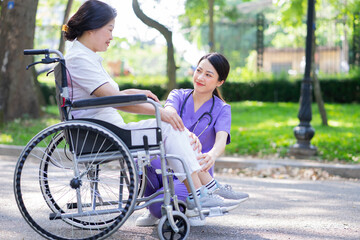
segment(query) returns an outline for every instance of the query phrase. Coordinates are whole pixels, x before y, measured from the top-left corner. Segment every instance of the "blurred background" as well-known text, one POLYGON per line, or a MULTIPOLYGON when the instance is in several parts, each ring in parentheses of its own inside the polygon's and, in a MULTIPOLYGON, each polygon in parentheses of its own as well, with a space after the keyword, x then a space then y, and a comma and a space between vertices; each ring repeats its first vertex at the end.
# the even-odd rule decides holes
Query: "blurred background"
MULTIPOLYGON (((302 82, 304 78, 308 0, 103 0, 117 9, 118 14, 111 44, 107 52, 101 53, 105 67, 122 89, 133 87, 149 89, 164 101, 172 88, 191 88, 193 71, 200 57, 207 52, 219 51, 229 59, 231 71, 227 81, 221 88, 225 100, 231 103, 233 114, 232 136, 235 140, 227 149, 228 154, 265 156, 271 154, 284 157, 289 146, 295 143, 292 129, 298 124, 297 116, 302 82), (149 19, 156 23, 156 27, 150 26, 149 19)), ((319 147, 318 156, 324 160, 342 160, 358 162, 360 153, 360 127, 358 123, 360 108, 360 0, 318 0, 315 4, 314 21, 312 25, 314 32, 311 75, 317 95, 312 92, 314 119, 312 124, 317 131, 312 142, 319 147)), ((0 144, 25 144, 29 135, 22 140, 16 140, 15 133, 21 131, 16 127, 11 133, 6 130, 12 124, 24 127, 23 118, 40 118, 44 113, 49 114, 54 103, 55 85, 52 75, 45 76, 52 66, 38 64, 33 72, 24 70, 26 65, 41 58, 24 57, 22 51, 26 48, 41 48, 60 49, 65 55, 72 42, 64 42, 61 36, 61 27, 85 0, 1 0, 0 31, 0 126, 0 144), (24 93, 19 86, 28 88, 24 93)))

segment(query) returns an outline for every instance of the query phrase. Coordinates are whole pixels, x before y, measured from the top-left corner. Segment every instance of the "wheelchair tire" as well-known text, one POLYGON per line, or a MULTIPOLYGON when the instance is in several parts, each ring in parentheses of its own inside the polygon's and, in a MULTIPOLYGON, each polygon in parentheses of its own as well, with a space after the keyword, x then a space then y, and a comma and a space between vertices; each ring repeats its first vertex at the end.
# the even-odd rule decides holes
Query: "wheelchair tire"
POLYGON ((126 220, 131 214, 135 205, 137 196, 138 180, 135 164, 127 147, 116 135, 99 125, 82 121, 75 120, 54 125, 44 130, 38 134, 30 141, 21 154, 17 163, 14 176, 14 191, 17 204, 22 215, 29 225, 43 237, 51 239, 103 239, 115 232, 126 220))
POLYGON ((175 224, 178 228, 179 230, 177 233, 173 230, 171 226, 168 218, 167 215, 163 215, 159 222, 157 227, 159 239, 164 240, 183 240, 187 238, 189 234, 190 230, 190 224, 186 216, 182 212, 174 211, 173 212, 173 216, 175 224))

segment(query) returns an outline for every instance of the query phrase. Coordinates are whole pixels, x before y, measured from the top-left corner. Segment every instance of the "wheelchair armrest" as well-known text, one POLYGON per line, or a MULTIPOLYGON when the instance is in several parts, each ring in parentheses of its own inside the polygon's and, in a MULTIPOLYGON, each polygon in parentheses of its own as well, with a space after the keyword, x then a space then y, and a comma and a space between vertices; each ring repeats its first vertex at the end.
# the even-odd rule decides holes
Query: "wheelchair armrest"
POLYGON ((100 97, 95 98, 91 99, 78 100, 73 102, 71 107, 75 110, 82 109, 104 107, 111 107, 124 106, 137 104, 147 102, 147 96, 143 94, 136 94, 132 95, 128 95, 100 97))

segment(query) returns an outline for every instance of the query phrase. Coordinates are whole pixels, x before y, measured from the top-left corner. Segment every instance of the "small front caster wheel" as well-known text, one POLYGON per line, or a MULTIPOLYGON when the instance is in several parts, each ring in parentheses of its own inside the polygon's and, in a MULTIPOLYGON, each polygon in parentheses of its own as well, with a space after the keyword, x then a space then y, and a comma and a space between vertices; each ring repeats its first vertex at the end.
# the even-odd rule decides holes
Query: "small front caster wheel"
POLYGON ((186 216, 182 212, 174 211, 173 212, 173 216, 175 224, 179 230, 177 233, 174 231, 170 224, 169 220, 166 215, 162 216, 158 224, 158 235, 161 240, 175 240, 185 239, 188 237, 190 230, 190 224, 186 216))

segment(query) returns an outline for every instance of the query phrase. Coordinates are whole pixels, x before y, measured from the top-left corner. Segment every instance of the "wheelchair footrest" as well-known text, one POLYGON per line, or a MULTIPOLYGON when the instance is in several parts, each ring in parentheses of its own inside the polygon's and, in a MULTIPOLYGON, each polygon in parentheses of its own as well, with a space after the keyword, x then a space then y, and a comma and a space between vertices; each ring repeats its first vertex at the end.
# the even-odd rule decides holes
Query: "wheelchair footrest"
POLYGON ((212 207, 214 208, 210 208, 202 209, 203 214, 207 217, 211 217, 222 216, 228 213, 229 212, 227 208, 225 207, 212 207))
MULTIPOLYGON (((222 216, 228 213, 229 211, 230 210, 226 207, 222 207, 218 206, 220 207, 204 208, 203 207, 201 211, 205 217, 211 217, 222 216)), ((197 210, 187 210, 186 215, 188 217, 200 216, 199 215, 199 211, 197 210)))

